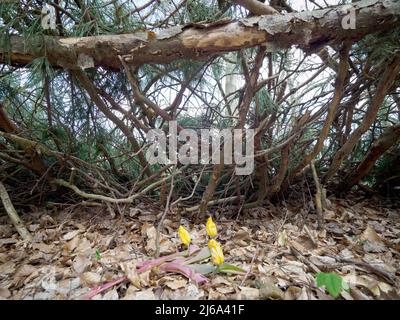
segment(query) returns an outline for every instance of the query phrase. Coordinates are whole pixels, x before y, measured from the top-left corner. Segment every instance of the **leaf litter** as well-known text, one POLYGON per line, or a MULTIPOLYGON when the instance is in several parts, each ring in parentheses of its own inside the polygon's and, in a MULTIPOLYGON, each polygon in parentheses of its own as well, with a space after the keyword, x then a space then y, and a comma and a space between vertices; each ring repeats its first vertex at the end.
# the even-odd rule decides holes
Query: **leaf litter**
MULTIPOLYGON (((317 231, 315 214, 304 214, 305 209, 287 208, 271 206, 249 210, 242 213, 239 219, 224 217, 214 218, 219 228, 219 238, 225 254, 225 260, 245 270, 246 274, 215 274, 207 269, 206 265, 196 265, 196 270, 204 274, 208 281, 200 284, 186 277, 175 265, 168 269, 168 262, 159 266, 150 265, 156 251, 156 227, 159 212, 141 207, 140 211, 147 210, 144 218, 139 214, 114 217, 100 211, 94 216, 79 208, 74 208, 73 219, 66 219, 66 212, 42 212, 39 221, 35 215, 25 214, 24 219, 35 240, 30 244, 22 242, 5 216, 0 216, 0 299, 92 299, 96 300, 207 299, 268 299, 299 300, 334 299, 322 288, 317 286, 316 275, 322 272, 338 274, 348 284, 349 290, 340 292, 338 299, 353 300, 384 299, 400 299, 399 267, 400 231, 400 213, 397 209, 386 208, 371 199, 353 203, 349 200, 332 200, 332 209, 325 213, 324 229, 317 231)), ((180 226, 181 218, 177 213, 169 213, 161 233, 160 249, 161 257, 183 250, 176 232, 180 226)), ((194 245, 200 248, 205 246, 207 240, 205 222, 201 224, 186 224, 194 245)))

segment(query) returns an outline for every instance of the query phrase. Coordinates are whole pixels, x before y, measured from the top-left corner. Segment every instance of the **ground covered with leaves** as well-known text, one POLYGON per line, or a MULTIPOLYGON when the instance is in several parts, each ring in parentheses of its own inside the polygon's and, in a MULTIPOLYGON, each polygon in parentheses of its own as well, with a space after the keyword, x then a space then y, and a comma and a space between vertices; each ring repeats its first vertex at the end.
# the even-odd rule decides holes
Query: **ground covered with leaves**
MULTIPOLYGON (((336 273, 348 283, 349 291, 341 290, 338 299, 354 300, 367 299, 398 299, 400 292, 399 274, 400 224, 400 210, 380 205, 378 201, 368 200, 343 200, 333 199, 332 210, 325 213, 324 228, 317 231, 316 217, 303 208, 287 206, 279 207, 273 205, 244 212, 238 217, 228 218, 221 214, 214 219, 218 226, 218 238, 223 248, 226 262, 247 270, 245 274, 208 274, 206 283, 199 285, 179 274, 164 272, 155 267, 139 274, 136 267, 142 262, 154 258, 156 247, 156 227, 162 213, 141 204, 130 209, 130 214, 123 217, 113 217, 99 208, 70 207, 56 210, 36 210, 21 214, 34 238, 32 243, 23 243, 4 214, 0 219, 0 299, 84 299, 89 297, 93 299, 222 299, 334 299, 322 288, 317 287, 316 276, 319 272, 336 273), (96 294, 95 290, 100 288, 102 292, 96 294)), ((207 243, 205 223, 195 224, 183 216, 171 212, 165 220, 161 235, 161 256, 183 250, 177 232, 179 226, 184 224, 191 235, 193 244, 203 248, 207 243)))

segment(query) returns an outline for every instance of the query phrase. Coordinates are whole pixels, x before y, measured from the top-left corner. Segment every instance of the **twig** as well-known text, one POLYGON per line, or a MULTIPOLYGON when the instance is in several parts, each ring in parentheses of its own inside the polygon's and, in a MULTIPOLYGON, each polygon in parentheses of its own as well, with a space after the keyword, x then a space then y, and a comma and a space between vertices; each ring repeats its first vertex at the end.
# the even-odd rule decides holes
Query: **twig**
POLYGON ((161 218, 157 228, 156 239, 156 251, 155 255, 157 259, 158 258, 160 254, 160 235, 162 226, 167 213, 169 210, 169 206, 173 191, 174 187, 174 176, 173 174, 171 180, 170 185, 170 189, 165 208, 164 212, 161 218))
POLYGON ((396 276, 388 271, 384 270, 380 267, 374 266, 368 263, 354 260, 350 259, 340 258, 342 257, 329 255, 328 256, 335 259, 340 262, 345 263, 352 264, 368 270, 378 276, 382 278, 389 283, 393 285, 397 284, 396 283, 396 276))
POLYGON ((244 283, 247 278, 251 272, 252 269, 254 265, 255 259, 257 255, 259 246, 257 244, 256 249, 252 258, 249 270, 246 273, 240 285, 241 286, 243 286, 244 283))
POLYGON ((312 170, 312 173, 314 180, 316 188, 316 192, 315 197, 317 216, 318 226, 319 229, 322 228, 323 218, 322 196, 321 186, 318 177, 315 167, 315 162, 313 159, 310 163, 310 166, 312 170))
POLYGON ((5 209, 9 216, 18 233, 19 233, 23 240, 28 241, 32 241, 32 237, 30 233, 26 228, 22 220, 21 220, 12 203, 5 187, 1 181, 0 183, 0 199, 1 199, 5 209))

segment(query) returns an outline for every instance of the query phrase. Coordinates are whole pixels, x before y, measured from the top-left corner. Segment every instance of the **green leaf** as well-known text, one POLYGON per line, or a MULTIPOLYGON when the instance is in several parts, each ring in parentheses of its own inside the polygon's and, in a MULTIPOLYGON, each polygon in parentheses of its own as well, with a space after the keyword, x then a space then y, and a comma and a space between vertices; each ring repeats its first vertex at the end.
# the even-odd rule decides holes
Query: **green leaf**
POLYGON ((214 265, 208 264, 191 264, 190 267, 191 268, 195 270, 195 271, 204 275, 211 273, 216 270, 216 267, 214 265))
POLYGON ((210 251, 208 247, 205 247, 201 249, 195 256, 191 257, 184 261, 184 264, 191 264, 193 263, 202 261, 209 258, 211 255, 210 251))
POLYGON ((247 272, 241 268, 230 264, 224 263, 218 267, 218 271, 220 272, 234 274, 242 274, 247 272))
POLYGON ((342 289, 348 291, 349 287, 342 277, 334 273, 318 273, 316 276, 317 287, 320 287, 325 286, 325 287, 327 291, 332 297, 337 298, 339 295, 342 289))
POLYGON ((96 255, 96 259, 99 260, 101 259, 101 255, 99 251, 100 250, 96 250, 95 255, 96 255))

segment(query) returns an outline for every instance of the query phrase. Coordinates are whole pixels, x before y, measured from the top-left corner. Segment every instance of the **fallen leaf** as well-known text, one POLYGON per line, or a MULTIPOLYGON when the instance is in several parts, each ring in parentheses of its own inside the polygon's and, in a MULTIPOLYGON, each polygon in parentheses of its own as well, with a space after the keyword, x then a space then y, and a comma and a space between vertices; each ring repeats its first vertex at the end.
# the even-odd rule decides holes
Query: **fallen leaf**
POLYGON ((171 289, 174 290, 184 287, 187 285, 187 281, 184 279, 176 279, 178 280, 169 281, 165 282, 165 285, 171 289))
POLYGON ((55 245, 48 245, 44 243, 35 243, 32 245, 33 249, 36 249, 42 252, 47 254, 53 252, 54 250, 55 245))
POLYGON ((117 293, 116 289, 113 289, 105 293, 101 299, 102 300, 117 300, 119 299, 118 292, 117 293))
POLYGON ((76 249, 77 252, 80 253, 89 253, 92 249, 91 244, 89 240, 85 238, 83 238, 79 243, 76 249))
POLYGON ((17 270, 16 274, 14 276, 14 282, 17 287, 18 287, 27 279, 31 279, 37 276, 39 273, 37 268, 31 265, 27 264, 25 264, 17 270))
POLYGON ((286 241, 287 237, 286 230, 284 230, 279 233, 277 243, 278 241, 278 245, 282 247, 286 245, 286 241))
POLYGON ((153 292, 153 289, 149 289, 141 291, 135 291, 137 292, 131 291, 129 292, 129 296, 127 293, 123 299, 124 300, 156 300, 156 298, 153 292))
POLYGON ((76 248, 77 247, 80 240, 79 237, 75 237, 69 241, 65 244, 65 247, 68 252, 69 253, 73 252, 76 248))
POLYGON ((0 287, 0 297, 7 299, 8 298, 11 296, 11 292, 6 288, 0 287))
POLYGON ((4 276, 7 275, 14 273, 16 267, 15 263, 11 261, 8 261, 0 265, 0 274, 4 276))
POLYGON ((71 231, 67 233, 63 236, 63 240, 68 241, 76 237, 81 231, 79 230, 74 230, 72 231, 71 231))
POLYGON ((240 290, 240 292, 238 295, 238 299, 241 300, 252 300, 259 299, 260 295, 260 293, 259 289, 256 288, 246 287, 239 286, 240 290))
MULTIPOLYGON (((132 285, 139 289, 143 288, 142 287, 141 282, 141 278, 138 273, 137 270, 136 264, 132 261, 129 262, 121 264, 121 268, 129 280, 132 285)), ((146 285, 146 283, 143 284, 146 285)))
POLYGON ((73 268, 78 274, 83 273, 90 263, 90 260, 87 255, 84 255, 80 254, 76 256, 73 262, 73 268))
POLYGON ((380 253, 385 251, 386 250, 386 246, 381 242, 373 241, 366 240, 363 244, 363 248, 365 252, 376 253, 380 253))
POLYGON ((281 289, 276 286, 273 280, 269 277, 263 277, 256 280, 257 281, 257 285, 259 288, 259 294, 261 299, 284 299, 284 293, 281 289))
POLYGON ((362 234, 360 238, 362 240, 367 240, 371 242, 382 242, 382 240, 381 239, 372 226, 368 225, 364 232, 362 234))
POLYGON ((101 276, 98 274, 94 272, 85 272, 80 275, 80 279, 83 284, 87 286, 92 286, 97 284, 101 282, 101 276))
POLYGON ((296 286, 290 286, 285 292, 284 296, 284 300, 297 300, 301 293, 301 288, 300 288, 296 286))

